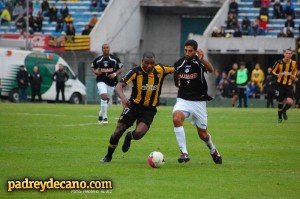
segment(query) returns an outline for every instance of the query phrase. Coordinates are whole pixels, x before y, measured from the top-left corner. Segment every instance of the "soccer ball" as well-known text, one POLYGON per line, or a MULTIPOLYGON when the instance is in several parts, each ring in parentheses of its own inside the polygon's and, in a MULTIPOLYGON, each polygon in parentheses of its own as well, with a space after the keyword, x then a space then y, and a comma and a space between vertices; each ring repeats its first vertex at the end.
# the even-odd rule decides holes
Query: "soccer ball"
POLYGON ((153 151, 155 152, 151 152, 147 159, 148 165, 152 167, 153 168, 157 168, 163 165, 164 165, 165 162, 164 157, 162 153, 157 151, 153 151))

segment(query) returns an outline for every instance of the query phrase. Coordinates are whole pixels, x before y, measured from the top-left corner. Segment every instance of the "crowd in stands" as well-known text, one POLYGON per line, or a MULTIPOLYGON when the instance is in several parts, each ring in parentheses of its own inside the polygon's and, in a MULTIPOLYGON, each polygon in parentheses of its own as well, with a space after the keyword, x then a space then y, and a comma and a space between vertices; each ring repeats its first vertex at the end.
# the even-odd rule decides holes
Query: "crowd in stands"
MULTIPOLYGON (((92 16, 82 32, 76 31, 73 23, 74 19, 69 10, 67 3, 64 3, 60 9, 57 9, 55 4, 49 4, 48 0, 30 0, 29 3, 28 15, 27 17, 26 5, 26 0, 0 0, 0 25, 11 25, 13 21, 19 33, 25 33, 27 24, 26 23, 28 19, 29 32, 32 34, 38 32, 43 32, 43 22, 46 18, 49 19, 49 23, 55 23, 55 32, 60 34, 73 35, 81 33, 83 35, 88 35, 91 31, 98 21, 97 15, 92 16)), ((91 0, 90 11, 102 11, 108 3, 109 0, 91 0)))
MULTIPOLYGON (((239 10, 239 6, 236 0, 231 0, 229 6, 228 15, 224 25, 219 28, 214 26, 211 36, 214 37, 242 37, 243 35, 254 36, 261 35, 265 35, 268 30, 267 26, 269 22, 270 18, 277 19, 284 19, 286 20, 282 29, 278 35, 278 37, 294 37, 295 25, 294 20, 296 16, 295 9, 292 0, 257 0, 253 0, 253 7, 260 9, 257 17, 251 21, 246 15, 242 20, 240 24, 238 20, 239 10), (269 9, 272 5, 273 9, 273 13, 269 13, 269 9)), ((300 33, 300 25, 298 25, 299 31, 300 33)))

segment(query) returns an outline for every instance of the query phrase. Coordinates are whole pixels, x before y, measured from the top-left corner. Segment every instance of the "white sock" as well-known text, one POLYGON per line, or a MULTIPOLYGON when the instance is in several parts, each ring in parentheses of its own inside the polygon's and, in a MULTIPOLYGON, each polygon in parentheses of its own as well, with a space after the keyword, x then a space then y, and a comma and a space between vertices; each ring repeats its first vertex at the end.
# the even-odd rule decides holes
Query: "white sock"
POLYGON ((185 134, 183 126, 179 126, 181 127, 174 127, 174 130, 176 137, 179 147, 180 151, 183 153, 184 153, 188 154, 186 146, 186 141, 185 134))
POLYGON ((216 149, 216 148, 212 141, 211 136, 208 132, 209 139, 206 141, 206 143, 211 152, 215 149, 216 149))
POLYGON ((102 108, 101 104, 101 100, 102 101, 101 99, 99 106, 99 117, 103 117, 103 112, 101 106, 102 108))
POLYGON ((107 106, 108 108, 107 100, 102 100, 101 98, 101 110, 103 119, 106 118, 107 118, 107 106))

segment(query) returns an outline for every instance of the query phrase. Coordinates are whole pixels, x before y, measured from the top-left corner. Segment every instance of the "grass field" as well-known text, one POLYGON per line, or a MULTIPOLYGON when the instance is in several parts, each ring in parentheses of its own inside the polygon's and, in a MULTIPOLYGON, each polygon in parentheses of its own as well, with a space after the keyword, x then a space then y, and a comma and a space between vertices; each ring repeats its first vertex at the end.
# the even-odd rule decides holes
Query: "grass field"
POLYGON ((276 124, 276 109, 247 109, 209 108, 209 129, 215 143, 223 157, 223 165, 215 165, 212 160, 204 143, 200 141, 193 126, 189 122, 185 123, 188 149, 192 160, 186 164, 179 164, 177 160, 179 153, 176 140, 173 131, 171 116, 172 107, 159 107, 158 113, 149 132, 142 140, 133 142, 130 151, 124 155, 121 151, 122 137, 112 162, 107 164, 98 163, 105 153, 109 138, 115 127, 116 122, 121 110, 121 106, 112 106, 109 111, 110 123, 106 126, 101 126, 96 123, 98 106, 94 105, 42 104, 22 104, 0 103, 0 198, 12 197, 17 198, 122 198, 235 198, 300 198, 300 111, 293 109, 288 112, 289 119, 281 124, 276 124), (22 180, 26 177, 41 180, 51 178, 62 180, 113 180, 113 189, 111 193, 73 193, 69 190, 48 190, 43 193, 33 190, 7 192, 7 180, 22 180), (147 165, 146 160, 149 153, 155 150, 160 150, 165 156, 166 164, 158 169, 152 169, 147 165))

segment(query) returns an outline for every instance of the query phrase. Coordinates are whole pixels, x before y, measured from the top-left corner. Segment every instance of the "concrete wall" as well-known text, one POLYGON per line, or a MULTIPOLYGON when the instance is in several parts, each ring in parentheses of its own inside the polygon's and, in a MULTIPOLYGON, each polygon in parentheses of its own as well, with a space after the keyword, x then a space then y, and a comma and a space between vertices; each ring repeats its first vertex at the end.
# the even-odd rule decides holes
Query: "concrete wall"
POLYGON ((157 15, 147 14, 145 22, 146 25, 144 30, 142 39, 143 39, 142 51, 153 51, 156 55, 157 61, 163 64, 173 65, 176 59, 178 59, 180 50, 180 41, 181 23, 181 19, 179 15, 157 15))
POLYGON ((90 35, 91 37, 91 51, 97 52, 101 52, 101 46, 105 43, 109 43, 111 47, 111 52, 119 52, 124 53, 129 52, 134 53, 138 52, 140 45, 140 40, 144 24, 144 14, 142 14, 142 10, 139 4, 140 0, 133 0, 127 1, 121 0, 111 0, 100 19, 100 21, 94 28, 90 35))

